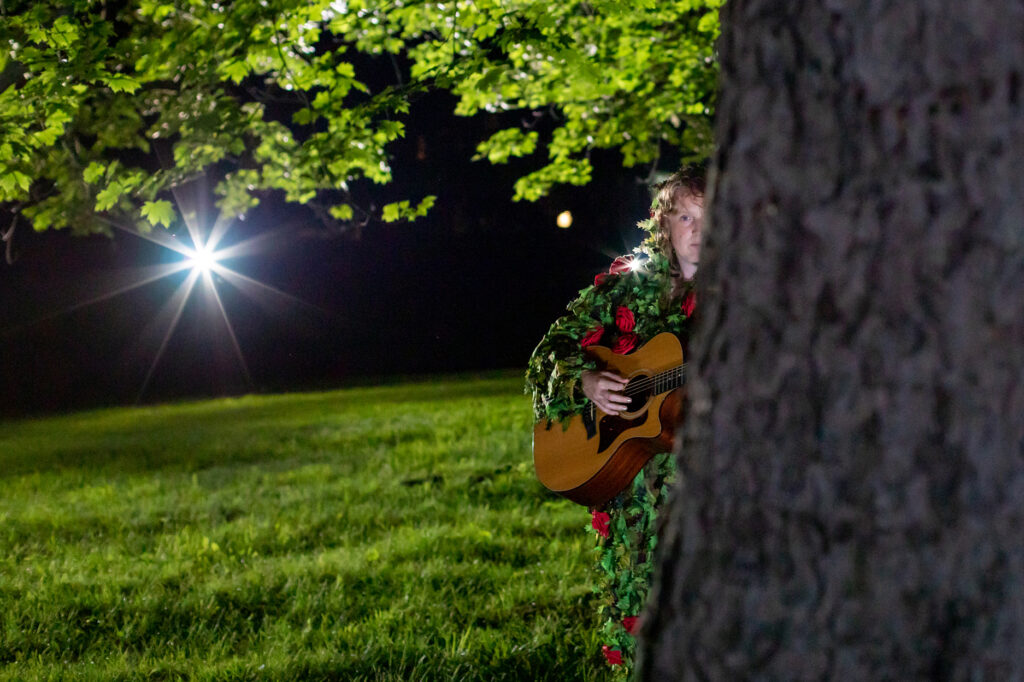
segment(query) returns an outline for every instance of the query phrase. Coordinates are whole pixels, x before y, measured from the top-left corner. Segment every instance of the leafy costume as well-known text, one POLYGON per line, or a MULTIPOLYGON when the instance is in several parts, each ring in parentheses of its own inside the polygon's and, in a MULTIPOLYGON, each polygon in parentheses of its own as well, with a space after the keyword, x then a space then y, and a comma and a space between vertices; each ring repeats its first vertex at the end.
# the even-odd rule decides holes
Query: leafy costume
MULTIPOLYGON (((636 251, 637 255, 617 258, 607 273, 602 273, 568 307, 568 314, 555 321, 530 358, 527 374, 527 392, 532 394, 535 418, 561 421, 580 411, 588 402, 582 391, 582 371, 597 369, 597 363, 586 355, 583 348, 596 343, 621 353, 630 353, 658 334, 669 330, 686 340, 696 300, 691 282, 683 282, 674 292, 669 259, 656 248, 653 219, 640 224, 653 233, 636 251)), ((593 509, 590 527, 596 531, 599 581, 594 590, 603 596, 599 609, 604 618, 602 631, 604 657, 621 679, 629 676, 635 651, 636 620, 644 605, 650 585, 656 539, 656 516, 676 467, 671 452, 655 456, 627 488, 600 509, 593 509)))

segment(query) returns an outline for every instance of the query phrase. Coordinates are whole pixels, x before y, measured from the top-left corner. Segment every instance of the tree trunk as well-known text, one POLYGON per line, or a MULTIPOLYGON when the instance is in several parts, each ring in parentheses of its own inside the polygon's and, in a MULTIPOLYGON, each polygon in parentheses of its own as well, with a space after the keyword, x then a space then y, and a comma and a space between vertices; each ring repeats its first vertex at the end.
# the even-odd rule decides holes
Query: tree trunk
POLYGON ((1024 5, 1019 0, 729 1, 722 10, 721 83, 709 231, 699 278, 701 325, 692 347, 697 371, 679 456, 681 478, 664 518, 658 577, 640 641, 639 679, 1024 680, 1024 96, 1024 5))

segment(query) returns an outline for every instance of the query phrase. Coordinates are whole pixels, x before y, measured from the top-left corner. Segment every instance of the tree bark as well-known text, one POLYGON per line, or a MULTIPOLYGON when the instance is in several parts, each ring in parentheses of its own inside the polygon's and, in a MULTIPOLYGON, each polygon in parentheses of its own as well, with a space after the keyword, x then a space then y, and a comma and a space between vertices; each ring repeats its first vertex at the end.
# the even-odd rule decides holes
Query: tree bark
POLYGON ((701 326, 694 342, 689 410, 679 454, 680 481, 666 510, 655 586, 641 634, 638 679, 1024 680, 1024 92, 1024 5, 1018 0, 908 2, 904 0, 730 0, 722 10, 721 83, 715 156, 709 194, 711 222, 699 278, 701 326))

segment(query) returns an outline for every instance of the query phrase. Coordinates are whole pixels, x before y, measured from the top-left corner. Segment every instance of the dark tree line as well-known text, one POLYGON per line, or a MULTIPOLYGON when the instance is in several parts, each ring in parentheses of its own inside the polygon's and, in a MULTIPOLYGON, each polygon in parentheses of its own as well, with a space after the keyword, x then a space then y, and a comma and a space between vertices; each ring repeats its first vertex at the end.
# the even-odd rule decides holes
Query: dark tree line
POLYGON ((1024 680, 1024 262, 1024 6, 1017 0, 957 2, 731 0, 722 11, 721 78, 710 232, 700 275, 702 328, 694 346, 700 376, 691 382, 689 413, 679 457, 682 477, 667 516, 658 581, 642 644, 641 679, 1024 680))

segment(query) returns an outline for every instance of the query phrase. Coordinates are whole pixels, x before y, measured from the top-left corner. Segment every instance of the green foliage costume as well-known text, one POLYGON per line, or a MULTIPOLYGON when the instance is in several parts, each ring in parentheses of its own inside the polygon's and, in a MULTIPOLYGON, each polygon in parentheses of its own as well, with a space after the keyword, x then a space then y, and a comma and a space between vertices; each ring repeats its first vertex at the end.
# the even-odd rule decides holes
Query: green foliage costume
MULTIPOLYGON (((695 303, 691 281, 674 288, 668 258, 656 248, 653 219, 640 224, 653 233, 636 251, 638 255, 617 258, 607 274, 603 273, 568 306, 568 314, 555 321, 530 358, 526 379, 537 419, 562 420, 580 411, 589 400, 582 393, 581 373, 598 367, 584 352, 584 347, 597 343, 623 353, 631 352, 659 333, 669 331, 686 340, 695 303)), ((596 532, 599 580, 595 590, 602 595, 599 611, 603 616, 603 653, 619 678, 628 678, 635 650, 636 620, 644 605, 650 584, 656 540, 656 515, 674 473, 674 457, 669 453, 654 457, 627 488, 599 510, 593 509, 590 527, 596 532)))

